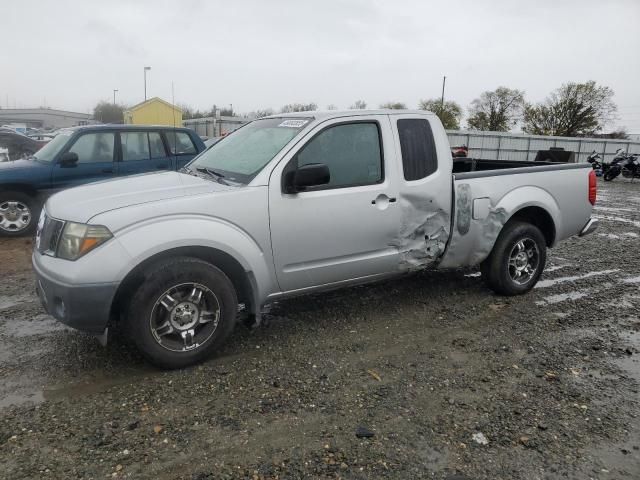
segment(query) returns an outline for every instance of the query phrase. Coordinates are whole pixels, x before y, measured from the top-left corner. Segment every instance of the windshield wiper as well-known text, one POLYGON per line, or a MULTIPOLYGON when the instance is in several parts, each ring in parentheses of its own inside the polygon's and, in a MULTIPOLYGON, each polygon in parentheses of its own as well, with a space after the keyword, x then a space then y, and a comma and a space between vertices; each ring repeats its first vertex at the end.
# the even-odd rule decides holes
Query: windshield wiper
POLYGON ((200 172, 208 174, 208 175, 213 177, 220 183, 225 185, 229 185, 224 179, 224 175, 220 173, 206 167, 197 167, 196 170, 200 172))

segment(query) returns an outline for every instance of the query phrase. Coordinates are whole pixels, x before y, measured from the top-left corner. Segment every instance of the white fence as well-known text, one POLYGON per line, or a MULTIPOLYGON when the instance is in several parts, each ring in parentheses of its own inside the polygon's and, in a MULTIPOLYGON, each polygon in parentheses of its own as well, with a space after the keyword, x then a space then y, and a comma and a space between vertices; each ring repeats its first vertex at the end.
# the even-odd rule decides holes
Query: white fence
POLYGON ((559 147, 576 153, 576 161, 585 162, 587 158, 594 150, 600 154, 605 161, 610 161, 615 154, 616 150, 621 148, 631 154, 640 154, 640 142, 636 141, 589 138, 561 137, 495 132, 465 131, 447 130, 449 141, 452 147, 466 145, 469 150, 468 157, 489 159, 533 161, 539 150, 548 150, 552 147, 559 147))

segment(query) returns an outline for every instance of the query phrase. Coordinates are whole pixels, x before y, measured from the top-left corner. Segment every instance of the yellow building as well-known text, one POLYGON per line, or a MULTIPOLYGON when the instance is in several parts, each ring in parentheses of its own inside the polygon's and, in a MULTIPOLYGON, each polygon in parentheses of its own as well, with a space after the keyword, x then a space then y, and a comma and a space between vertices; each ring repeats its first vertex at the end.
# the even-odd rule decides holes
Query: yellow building
POLYGON ((153 97, 132 107, 124 112, 124 120, 126 124, 153 125, 182 126, 182 110, 175 106, 157 97, 153 97))

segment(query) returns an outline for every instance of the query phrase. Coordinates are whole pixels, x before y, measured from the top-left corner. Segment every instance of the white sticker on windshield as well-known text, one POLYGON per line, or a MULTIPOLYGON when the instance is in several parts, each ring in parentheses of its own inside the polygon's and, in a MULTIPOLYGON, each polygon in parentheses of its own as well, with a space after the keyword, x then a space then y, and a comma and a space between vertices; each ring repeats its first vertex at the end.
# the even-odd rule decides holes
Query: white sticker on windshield
POLYGON ((299 128, 303 127, 310 120, 293 120, 289 119, 291 120, 286 120, 279 124, 278 127, 282 127, 299 128))

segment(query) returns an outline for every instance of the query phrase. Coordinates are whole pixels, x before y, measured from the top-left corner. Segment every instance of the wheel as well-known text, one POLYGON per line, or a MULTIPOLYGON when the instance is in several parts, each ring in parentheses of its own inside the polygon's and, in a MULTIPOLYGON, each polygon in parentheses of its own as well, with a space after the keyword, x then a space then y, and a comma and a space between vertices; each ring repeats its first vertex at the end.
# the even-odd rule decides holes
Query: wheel
POLYGON ((36 199, 22 192, 15 191, 0 192, 0 236, 20 236, 33 233, 35 229, 41 208, 36 199))
POLYGON ((617 173, 609 171, 605 173, 603 178, 604 178, 605 181, 611 181, 617 177, 618 173, 617 173))
POLYGON ((498 294, 511 296, 525 293, 532 289, 537 282, 544 268, 546 261, 546 243, 542 232, 534 225, 523 222, 512 222, 506 224, 499 236, 490 255, 481 265, 482 278, 488 286, 498 294))
POLYGON ((238 303, 235 290, 229 278, 217 267, 198 259, 186 257, 179 257, 155 264, 146 275, 147 280, 141 285, 130 300, 126 315, 127 330, 132 340, 145 357, 158 366, 169 369, 180 368, 199 362, 212 355, 220 346, 233 329, 236 319, 238 303))

